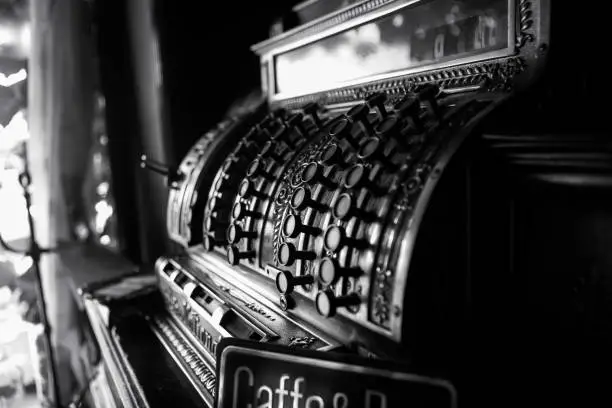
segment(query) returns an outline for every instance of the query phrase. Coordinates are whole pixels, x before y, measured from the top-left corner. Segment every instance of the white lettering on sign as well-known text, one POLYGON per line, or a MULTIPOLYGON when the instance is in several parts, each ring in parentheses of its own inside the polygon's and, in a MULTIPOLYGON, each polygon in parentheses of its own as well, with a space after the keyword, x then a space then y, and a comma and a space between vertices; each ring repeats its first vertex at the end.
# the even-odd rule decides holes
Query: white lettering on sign
MULTIPOLYGON (((307 395, 307 380, 303 377, 298 377, 293 380, 290 375, 285 373, 280 376, 277 389, 266 385, 255 386, 255 374, 248 366, 240 366, 235 371, 233 381, 232 408, 336 408, 350 408, 348 395, 342 392, 334 392, 331 402, 324 400, 320 395, 314 394, 307 395)), ((388 402, 387 395, 377 390, 365 389, 365 394, 359 401, 365 401, 365 408, 388 408, 388 402)))
POLYGON ((295 380, 294 385, 293 391, 290 393, 290 397, 293 399, 293 403, 292 408, 299 408, 299 401, 303 398, 303 394, 301 393, 300 392, 300 385, 305 381, 304 377, 300 377, 295 380))
POLYGON ((320 397, 321 396, 316 395, 314 396, 310 396, 306 401, 306 408, 314 408, 316 407, 312 405, 314 401, 315 402, 317 403, 316 408, 324 408, 325 406, 324 400, 320 397))
POLYGON ((387 408, 387 399, 386 395, 378 391, 367 389, 366 392, 366 403, 365 408, 387 408))
MULTIPOLYGON (((234 375, 233 403, 233 408, 240 408, 237 406, 239 398, 239 384, 240 374, 244 372, 244 373, 248 374, 248 385, 251 389, 254 384, 254 375, 251 369, 244 366, 240 366, 236 371, 234 375)), ((252 408, 252 404, 247 404, 245 408, 252 408)))
POLYGON ((333 400, 333 408, 348 408, 348 397, 343 393, 339 392, 334 395, 333 400))
POLYGON ((273 392, 271 388, 267 386, 264 385, 259 388, 257 392, 257 408, 272 408, 273 400, 273 392), (267 392, 267 400, 263 405, 261 399, 263 392, 267 392))
POLYGON ((279 401, 278 408, 284 408, 285 396, 289 395, 289 393, 285 387, 285 385, 286 381, 290 379, 290 376, 286 374, 283 374, 280 379, 279 388, 277 388, 275 392, 279 397, 279 401))

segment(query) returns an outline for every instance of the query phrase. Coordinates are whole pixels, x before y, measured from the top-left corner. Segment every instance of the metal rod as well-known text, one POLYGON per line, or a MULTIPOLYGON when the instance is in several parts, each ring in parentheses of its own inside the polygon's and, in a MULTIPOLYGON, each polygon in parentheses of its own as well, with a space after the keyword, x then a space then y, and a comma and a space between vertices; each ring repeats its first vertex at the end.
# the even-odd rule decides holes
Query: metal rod
POLYGON ((25 158, 24 170, 19 177, 21 186, 23 188, 26 205, 30 236, 30 245, 29 254, 32 258, 36 284, 37 299, 41 321, 44 331, 44 346, 48 361, 48 381, 52 382, 48 389, 51 395, 47 397, 53 407, 61 407, 60 398, 59 385, 57 381, 57 371, 55 353, 51 338, 51 327, 48 319, 46 303, 44 293, 41 276, 40 261, 42 251, 36 240, 34 219, 31 213, 31 197, 29 189, 31 182, 31 176, 29 172, 27 153, 27 147, 24 154, 25 158))
POLYGON ((140 164, 141 168, 145 168, 165 176, 170 176, 170 171, 169 167, 150 159, 148 159, 146 155, 142 155, 140 164))

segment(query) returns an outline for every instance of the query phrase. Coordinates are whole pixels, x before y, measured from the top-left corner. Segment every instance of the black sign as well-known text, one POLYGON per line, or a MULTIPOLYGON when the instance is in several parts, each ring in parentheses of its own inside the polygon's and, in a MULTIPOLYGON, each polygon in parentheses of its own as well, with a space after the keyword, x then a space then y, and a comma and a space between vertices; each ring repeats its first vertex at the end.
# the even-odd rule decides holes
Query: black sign
POLYGON ((406 408, 456 408, 456 394, 453 386, 447 381, 404 372, 388 363, 334 353, 292 349, 233 339, 224 339, 219 345, 217 363, 217 377, 216 408, 406 408))

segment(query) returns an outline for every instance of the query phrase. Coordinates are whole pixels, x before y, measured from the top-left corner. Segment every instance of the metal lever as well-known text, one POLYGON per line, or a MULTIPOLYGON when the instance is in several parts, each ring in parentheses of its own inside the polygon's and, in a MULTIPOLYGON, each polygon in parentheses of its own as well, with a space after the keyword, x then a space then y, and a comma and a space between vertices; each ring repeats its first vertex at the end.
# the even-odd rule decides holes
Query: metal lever
POLYGON ((166 177, 167 185, 170 188, 174 189, 178 189, 178 184, 183 180, 183 175, 178 169, 171 167, 165 165, 153 160, 147 158, 146 154, 142 154, 140 160, 140 166, 141 168, 150 170, 156 173, 166 177))

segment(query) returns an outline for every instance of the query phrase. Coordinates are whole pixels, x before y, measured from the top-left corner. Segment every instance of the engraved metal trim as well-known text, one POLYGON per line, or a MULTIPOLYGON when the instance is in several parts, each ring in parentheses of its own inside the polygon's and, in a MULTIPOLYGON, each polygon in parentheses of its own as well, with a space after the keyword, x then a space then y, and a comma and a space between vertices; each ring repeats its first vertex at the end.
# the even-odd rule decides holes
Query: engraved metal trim
POLYGON ((295 189, 303 184, 301 177, 301 171, 306 164, 315 160, 321 152, 323 148, 331 139, 330 135, 326 135, 316 142, 311 142, 307 145, 306 149, 299 152, 297 157, 291 165, 286 169, 285 174, 280 184, 280 192, 275 201, 275 205, 273 217, 273 252, 275 265, 279 267, 278 254, 280 246, 286 241, 281 231, 282 220, 289 214, 295 215, 295 211, 290 207, 289 202, 291 195, 295 189))
MULTIPOLYGON (((198 252, 197 248, 192 248, 189 252, 196 262, 210 275, 208 283, 218 288, 224 286, 221 282, 226 282, 227 284, 239 289, 249 298, 256 299, 259 304, 276 315, 282 316, 283 320, 318 338, 326 347, 339 345, 339 342, 326 333, 315 327, 307 326, 305 321, 299 320, 291 314, 284 313, 271 299, 278 299, 278 293, 275 286, 262 284, 262 282, 270 283, 270 281, 262 275, 257 275, 253 278, 240 273, 232 273, 233 270, 229 267, 225 261, 215 254, 203 254, 198 252)), ((235 305, 244 306, 242 302, 238 301, 235 305)))
POLYGON ((169 194, 167 213, 167 228, 169 236, 171 239, 183 246, 188 246, 192 238, 190 232, 189 224, 188 220, 192 218, 187 216, 187 212, 190 212, 197 198, 193 177, 197 178, 205 161, 205 156, 210 155, 210 146, 218 134, 222 127, 223 121, 217 129, 206 132, 191 149, 182 162, 179 168, 181 172, 185 177, 178 189, 170 189, 169 194))
MULTIPOLYGON (((338 343, 286 316, 273 304, 268 304, 262 296, 248 293, 246 284, 238 285, 227 279, 227 275, 222 273, 223 279, 206 268, 206 277, 201 276, 197 282, 210 291, 212 296, 219 296, 223 303, 243 318, 248 325, 262 336, 261 342, 278 341, 282 344, 289 343, 289 335, 297 337, 307 336, 315 339, 311 346, 317 348, 337 345, 338 343), (259 317, 266 319, 267 321, 260 320, 259 317)), ((172 259, 162 258, 163 261, 158 262, 156 272, 160 280, 161 290, 166 306, 177 325, 187 339, 199 347, 198 351, 206 358, 211 354, 215 355, 218 341, 212 341, 202 337, 207 335, 206 328, 197 324, 196 316, 204 317, 206 314, 193 299, 187 299, 185 293, 166 277, 160 267, 167 263, 171 265, 192 280, 196 279, 188 270, 172 259), (210 341, 211 348, 206 345, 206 341, 210 341)), ((212 322, 207 322, 212 329, 216 330, 225 337, 234 337, 225 329, 212 322)), ((224 263, 222 267, 217 266, 212 268, 215 272, 227 267, 224 263)))
POLYGON ((523 58, 515 56, 499 60, 476 63, 414 75, 407 77, 383 80, 352 87, 342 88, 314 94, 302 96, 276 102, 277 105, 281 105, 289 109, 296 109, 310 102, 317 102, 323 105, 331 106, 346 103, 355 103, 365 99, 367 95, 377 92, 384 92, 392 98, 401 96, 423 83, 436 83, 442 90, 481 85, 490 90, 508 90, 514 76, 525 70, 526 66, 523 58))
POLYGON ((152 320, 156 335, 161 338, 163 344, 167 345, 171 352, 173 351, 172 356, 180 359, 179 365, 184 368, 188 368, 192 377, 197 379, 200 385, 200 389, 205 390, 208 395, 203 394, 210 407, 215 394, 216 378, 215 372, 206 364, 204 360, 182 336, 179 331, 164 319, 156 317, 152 320))

